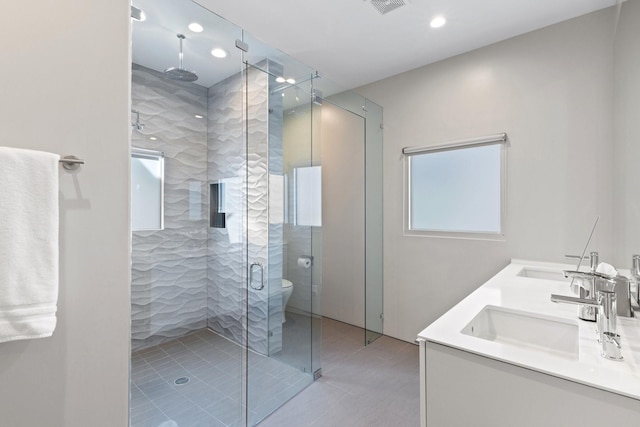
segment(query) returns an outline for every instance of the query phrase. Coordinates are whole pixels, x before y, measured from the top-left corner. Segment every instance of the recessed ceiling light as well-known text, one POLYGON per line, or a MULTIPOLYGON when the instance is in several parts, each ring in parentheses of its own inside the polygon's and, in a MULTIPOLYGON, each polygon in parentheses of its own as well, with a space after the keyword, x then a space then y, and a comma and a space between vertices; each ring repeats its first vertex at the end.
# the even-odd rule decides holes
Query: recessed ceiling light
POLYGON ((188 29, 193 32, 198 33, 202 32, 204 30, 203 26, 198 23, 194 22, 188 25, 188 29))
POLYGON ((149 139, 154 141, 158 139, 157 138, 152 136, 152 137, 149 138, 149 139))
POLYGON ((286 79, 286 82, 290 84, 294 84, 296 83, 295 79, 291 78, 286 79))
POLYGON ((194 117, 198 119, 202 119, 203 117, 202 115, 196 114, 194 117))
POLYGON ((278 83, 283 83, 287 80, 285 78, 280 76, 281 77, 277 77, 275 81, 278 83))
POLYGON ((212 55, 217 58, 224 58, 227 56, 227 52, 224 49, 220 48, 214 48, 211 52, 212 55))
POLYGON ((439 28, 445 25, 446 23, 446 19, 442 16, 439 16, 435 17, 431 20, 430 25, 433 28, 439 28))

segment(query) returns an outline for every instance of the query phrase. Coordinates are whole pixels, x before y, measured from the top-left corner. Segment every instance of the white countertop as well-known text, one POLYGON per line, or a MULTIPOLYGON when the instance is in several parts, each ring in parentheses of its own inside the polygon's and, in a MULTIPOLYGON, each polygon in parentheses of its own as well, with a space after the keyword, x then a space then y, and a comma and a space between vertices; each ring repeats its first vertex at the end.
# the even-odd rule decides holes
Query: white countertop
POLYGON ((578 320, 576 305, 551 303, 550 294, 573 296, 567 282, 516 276, 523 268, 531 267, 553 271, 574 270, 576 265, 544 263, 529 261, 513 260, 509 265, 421 332, 418 338, 505 362, 619 394, 640 400, 640 319, 618 317, 617 329, 621 339, 623 361, 608 360, 600 356, 600 347, 595 332, 595 323, 578 320), (577 360, 572 360, 539 350, 535 350, 475 337, 460 332, 487 304, 574 321, 579 327, 579 354, 577 360))

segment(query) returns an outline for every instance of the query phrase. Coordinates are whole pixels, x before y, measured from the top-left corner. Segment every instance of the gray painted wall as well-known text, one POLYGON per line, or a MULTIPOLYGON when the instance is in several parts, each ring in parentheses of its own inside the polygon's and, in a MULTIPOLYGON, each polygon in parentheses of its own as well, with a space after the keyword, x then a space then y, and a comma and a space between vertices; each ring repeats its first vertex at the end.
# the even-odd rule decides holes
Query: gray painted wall
POLYGON ((632 254, 640 254, 640 199, 637 192, 640 186, 640 31, 640 0, 629 0, 623 4, 615 42, 614 61, 614 142, 614 209, 616 217, 615 228, 615 263, 630 267, 632 254))
POLYGON ((563 262, 565 253, 581 252, 596 215, 602 216, 590 248, 600 251, 602 261, 613 261, 613 235, 614 211, 612 204, 613 128, 613 9, 608 9, 539 30, 362 87, 358 92, 384 107, 384 285, 385 334, 412 342, 416 334, 515 258, 563 262), (457 139, 486 135, 506 131, 509 136, 506 241, 490 241, 404 236, 403 231, 404 160, 401 151, 402 147, 433 145, 457 139))
POLYGON ((324 103, 322 107, 321 122, 321 150, 323 203, 322 209, 323 219, 323 244, 322 301, 323 315, 327 317, 364 328, 365 314, 365 142, 365 120, 361 117, 329 103, 324 103))
POLYGON ((62 2, 4 2, 0 16, 0 27, 4 36, 20 34, 19 41, 0 46, 0 56, 15 65, 0 68, 0 115, 0 145, 48 151, 64 155, 73 154, 87 161, 77 172, 69 173, 60 168, 60 282, 56 331, 51 338, 0 343, 0 425, 15 427, 52 426, 77 427, 103 427, 126 426, 128 422, 128 373, 130 354, 130 308, 129 167, 130 7, 129 1, 92 2, 71 0, 62 2), (32 28, 25 32, 23 17, 28 17, 32 28))
POLYGON ((322 227, 306 227, 289 224, 284 228, 288 254, 284 276, 295 284, 289 307, 307 312, 311 309, 316 313, 360 327, 364 327, 365 311, 365 299, 364 278, 365 274, 364 245, 365 241, 364 190, 364 130, 365 122, 363 118, 325 101, 322 106, 314 106, 312 123, 310 106, 298 107, 285 113, 284 127, 285 169, 290 175, 295 167, 315 165, 322 165, 323 221, 322 227), (314 268, 302 269, 296 265, 297 257, 308 253, 313 244, 314 268), (318 302, 321 298, 321 310, 318 302), (317 286, 310 289, 312 284, 317 286))
POLYGON ((295 168, 315 166, 320 164, 320 145, 314 137, 320 132, 313 132, 312 125, 319 127, 321 108, 316 106, 312 109, 310 105, 301 105, 285 111, 283 125, 283 171, 287 175, 288 193, 288 215, 284 229, 285 252, 284 260, 283 277, 293 282, 293 290, 287 308, 303 313, 321 313, 320 306, 320 293, 322 282, 321 272, 324 264, 321 250, 322 232, 321 227, 314 227, 294 224, 295 198, 295 185, 294 174, 295 168), (312 267, 307 269, 301 267, 297 265, 298 257, 313 255, 314 259, 312 267), (312 284, 316 286, 316 293, 313 292, 312 284))

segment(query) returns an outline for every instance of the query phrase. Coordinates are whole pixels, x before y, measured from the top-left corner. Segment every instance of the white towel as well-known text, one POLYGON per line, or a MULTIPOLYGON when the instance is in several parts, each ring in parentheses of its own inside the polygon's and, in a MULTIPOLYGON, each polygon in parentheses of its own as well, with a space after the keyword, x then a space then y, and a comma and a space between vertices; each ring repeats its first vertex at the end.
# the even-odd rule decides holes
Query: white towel
POLYGON ((44 152, 5 147, 0 147, 0 342, 51 336, 55 328, 58 291, 58 155, 44 152))

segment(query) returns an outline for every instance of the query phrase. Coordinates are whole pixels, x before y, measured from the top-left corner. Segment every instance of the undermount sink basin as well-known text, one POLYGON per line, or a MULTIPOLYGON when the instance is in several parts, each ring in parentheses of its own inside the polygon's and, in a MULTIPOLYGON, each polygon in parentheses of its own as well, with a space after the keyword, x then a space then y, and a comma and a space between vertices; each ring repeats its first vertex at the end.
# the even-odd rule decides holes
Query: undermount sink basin
POLYGON ((462 329, 461 333, 486 340, 547 353, 570 359, 578 359, 579 349, 578 323, 572 321, 553 317, 495 306, 487 305, 462 329))
POLYGON ((534 268, 528 267, 524 267, 516 276, 522 277, 526 277, 547 280, 560 281, 569 282, 572 280, 569 278, 565 278, 562 271, 557 271, 541 269, 534 268))

